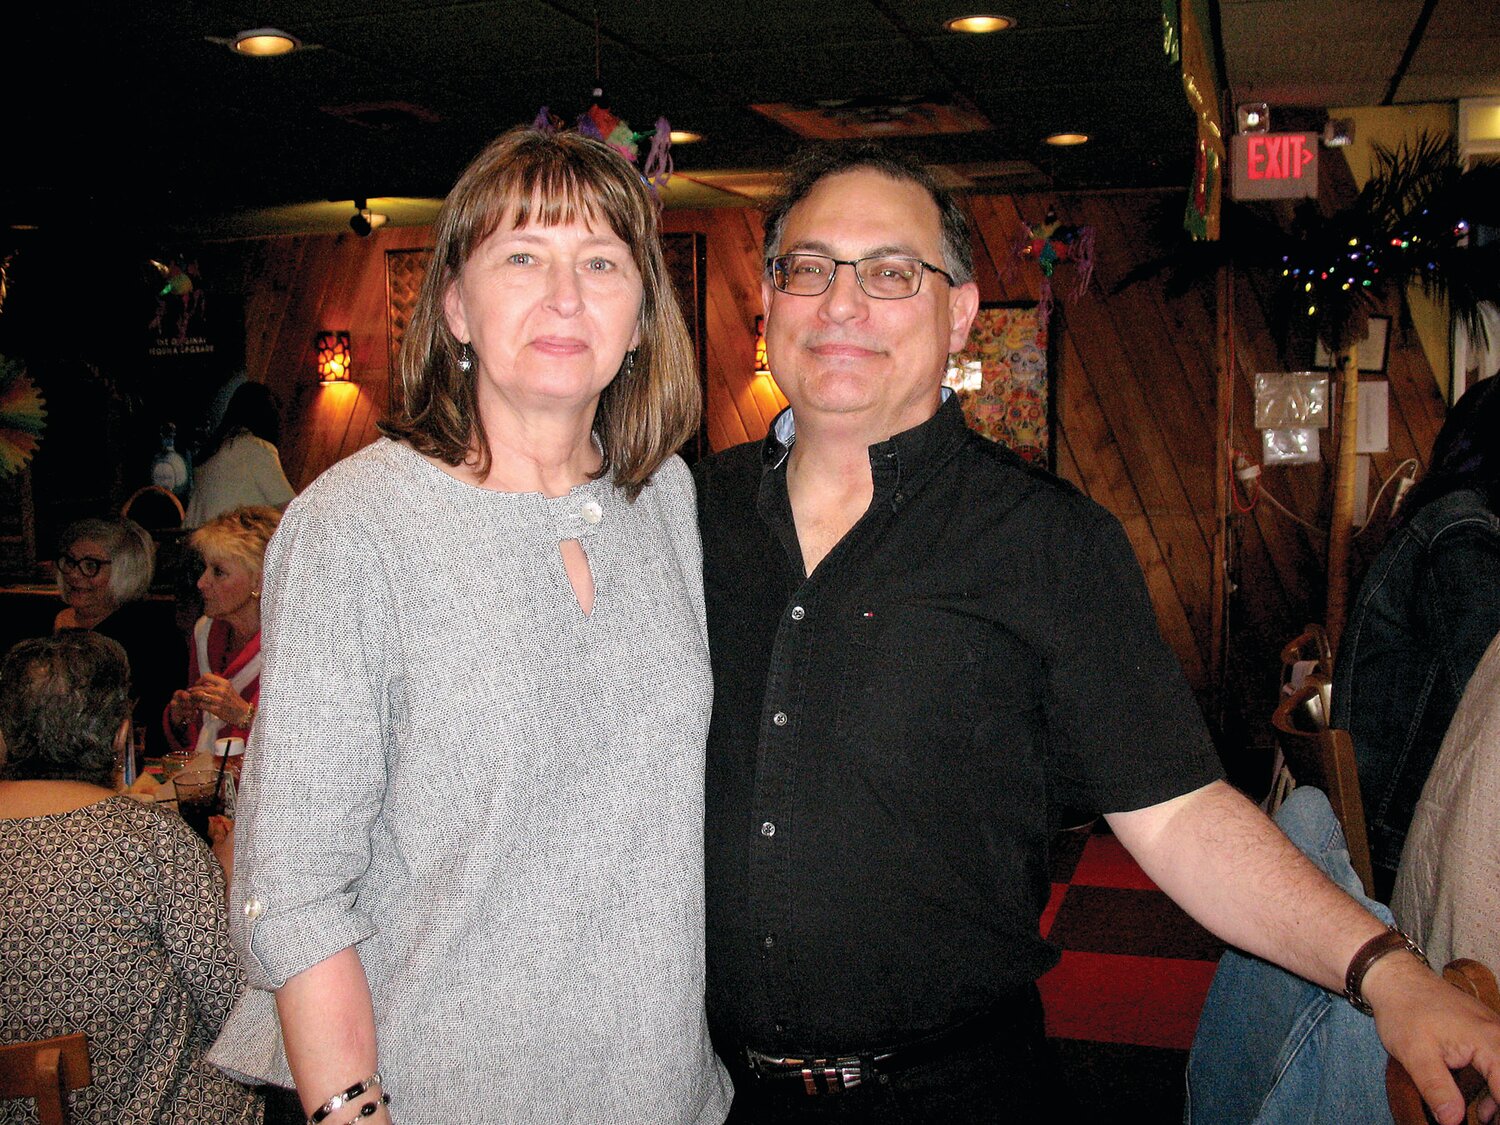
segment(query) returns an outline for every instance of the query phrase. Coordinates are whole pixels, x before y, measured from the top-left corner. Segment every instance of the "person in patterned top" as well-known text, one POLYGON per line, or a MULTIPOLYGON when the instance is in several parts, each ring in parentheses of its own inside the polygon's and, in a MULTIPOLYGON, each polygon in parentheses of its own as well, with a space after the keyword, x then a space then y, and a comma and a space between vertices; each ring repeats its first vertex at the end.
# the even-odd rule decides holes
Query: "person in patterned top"
MULTIPOLYGON (((129 665, 116 641, 85 631, 18 643, 0 662, 0 1045, 82 1032, 88 1036, 93 1084, 70 1095, 71 1120, 82 1125, 122 1122, 231 1125, 259 1125, 261 1098, 205 1063, 203 1056, 244 984, 228 935, 223 874, 208 850, 176 814, 115 793, 113 783, 130 728, 129 665)), ((0 1125, 34 1125, 37 1119, 32 1099, 0 1101, 0 1125)))

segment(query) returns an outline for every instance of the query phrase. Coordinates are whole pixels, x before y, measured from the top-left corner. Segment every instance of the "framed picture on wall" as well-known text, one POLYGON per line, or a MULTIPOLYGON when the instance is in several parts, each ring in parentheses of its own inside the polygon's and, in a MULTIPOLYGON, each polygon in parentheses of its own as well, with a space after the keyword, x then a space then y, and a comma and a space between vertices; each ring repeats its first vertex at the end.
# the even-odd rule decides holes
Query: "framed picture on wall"
POLYGON ((1042 322, 1035 303, 983 303, 977 315, 964 350, 951 355, 945 385, 952 387, 961 399, 967 423, 982 436, 1003 444, 1025 459, 1055 470, 1055 390, 1050 325, 1042 322))
MULTIPOLYGON (((1389 317, 1371 315, 1369 319, 1367 333, 1358 346, 1358 369, 1360 373, 1381 374, 1387 371, 1389 351, 1389 334, 1391 321, 1389 317)), ((1315 344, 1314 368, 1321 370, 1330 370, 1334 366, 1332 356, 1322 341, 1318 340, 1315 344)))
POLYGON ((430 248, 387 250, 385 256, 389 376, 388 401, 392 410, 397 406, 400 389, 398 358, 402 339, 417 301, 421 286, 433 254, 430 248))

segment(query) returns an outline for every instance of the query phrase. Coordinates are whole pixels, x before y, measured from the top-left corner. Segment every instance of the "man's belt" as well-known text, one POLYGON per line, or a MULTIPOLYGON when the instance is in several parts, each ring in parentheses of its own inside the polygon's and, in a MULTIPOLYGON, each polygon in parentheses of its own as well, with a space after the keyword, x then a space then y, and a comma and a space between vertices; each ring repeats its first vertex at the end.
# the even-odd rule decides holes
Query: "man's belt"
POLYGON ((867 1076, 895 1057, 894 1051, 862 1056, 858 1055, 806 1058, 767 1055, 746 1047, 745 1053, 750 1069, 758 1078, 774 1080, 785 1079, 799 1079, 808 1095, 839 1093, 860 1086, 867 1076))
POLYGON ((951 1053, 955 1048, 988 1041, 1005 1028, 1006 1022, 990 1011, 963 1020, 940 1030, 894 1046, 872 1051, 812 1057, 765 1054, 748 1047, 743 1051, 750 1070, 757 1078, 773 1081, 798 1081, 807 1095, 835 1094, 856 1088, 872 1077, 924 1063, 951 1053))

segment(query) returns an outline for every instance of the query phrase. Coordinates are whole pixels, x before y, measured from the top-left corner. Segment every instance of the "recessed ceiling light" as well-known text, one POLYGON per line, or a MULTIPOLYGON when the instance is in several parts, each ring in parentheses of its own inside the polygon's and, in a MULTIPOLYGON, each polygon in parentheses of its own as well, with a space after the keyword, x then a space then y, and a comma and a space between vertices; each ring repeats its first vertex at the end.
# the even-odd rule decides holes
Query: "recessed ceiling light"
POLYGON ((704 138, 703 134, 685 130, 674 130, 670 131, 670 140, 672 144, 677 145, 689 144, 702 141, 704 138))
POLYGON ((978 34, 997 32, 1014 27, 1017 21, 1012 17, 1000 15, 977 14, 952 18, 944 22, 944 29, 954 32, 978 34))
POLYGON ((1081 145, 1089 141, 1089 135, 1081 132, 1060 132, 1050 135, 1045 138, 1047 144, 1060 147, 1065 147, 1081 145))
POLYGON ((300 41, 290 34, 278 29, 266 27, 248 30, 237 33, 230 46, 238 54, 260 57, 270 57, 289 53, 301 46, 300 41))

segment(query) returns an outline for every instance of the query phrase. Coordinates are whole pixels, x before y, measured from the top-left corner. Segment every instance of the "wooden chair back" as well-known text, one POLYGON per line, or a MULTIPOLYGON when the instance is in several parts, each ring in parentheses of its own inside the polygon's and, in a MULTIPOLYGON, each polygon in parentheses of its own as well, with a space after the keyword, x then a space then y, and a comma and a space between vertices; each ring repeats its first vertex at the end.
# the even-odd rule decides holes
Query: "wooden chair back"
MULTIPOLYGON (((1428 1113, 1415 1084, 1400 1063, 1391 1057, 1387 1062, 1386 1079, 1388 1101, 1395 1125, 1427 1125, 1434 1120, 1428 1113)), ((1469 959, 1456 959, 1448 964, 1443 971, 1444 979, 1482 1002, 1492 1010, 1500 1014, 1500 992, 1493 972, 1480 962, 1469 959)), ((1486 1084, 1481 1074, 1472 1067, 1467 1067, 1453 1074, 1468 1106, 1467 1124, 1478 1125, 1477 1105, 1486 1089, 1486 1084)))
POLYGON ((1344 832, 1352 867, 1369 894, 1374 885, 1366 824, 1360 793, 1352 738, 1347 730, 1327 728, 1321 683, 1309 682, 1296 692, 1284 698, 1272 716, 1272 724, 1285 767, 1297 784, 1314 786, 1324 791, 1344 832))
POLYGON ((180 529, 185 519, 185 509, 177 496, 170 491, 157 485, 147 485, 136 490, 122 505, 121 516, 135 521, 149 532, 157 532, 180 529))
POLYGON ((39 1125, 69 1125, 67 1093, 90 1086, 92 1080, 86 1036, 80 1032, 67 1036, 0 1046, 0 1099, 34 1098, 39 1125))
POLYGON ((1331 679, 1333 667, 1333 657, 1331 645, 1326 632, 1320 624, 1312 623, 1282 648, 1281 655, 1283 683, 1289 682, 1292 670, 1297 663, 1304 661, 1313 661, 1316 665, 1315 672, 1331 679))

